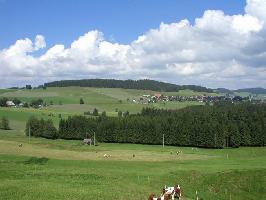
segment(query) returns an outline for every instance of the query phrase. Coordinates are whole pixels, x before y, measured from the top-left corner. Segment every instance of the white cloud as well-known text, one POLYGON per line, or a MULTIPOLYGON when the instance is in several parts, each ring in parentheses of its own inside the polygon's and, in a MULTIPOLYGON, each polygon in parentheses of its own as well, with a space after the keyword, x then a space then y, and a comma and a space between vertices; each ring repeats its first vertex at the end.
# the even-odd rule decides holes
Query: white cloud
POLYGON ((194 25, 187 20, 169 24, 161 23, 158 29, 151 29, 127 45, 107 41, 99 30, 90 31, 77 39, 68 48, 61 44, 56 44, 40 56, 33 56, 33 52, 46 47, 46 43, 43 35, 37 35, 34 42, 29 39, 18 40, 15 44, 5 49, 0 50, 0 68, 0 76, 2 80, 2 86, 7 86, 17 83, 24 83, 29 76, 33 82, 40 83, 50 80, 77 78, 91 78, 95 77, 108 78, 131 78, 135 79, 146 77, 183 84, 197 84, 212 87, 227 87, 231 88, 259 86, 266 87, 266 4, 266 0, 247 0, 244 15, 225 15, 223 11, 215 10, 206 10, 202 17, 195 19, 194 25))
POLYGON ((266 14, 265 10, 266 6, 266 1, 264 0, 247 0, 247 4, 245 8, 246 13, 250 14, 252 16, 256 17, 261 20, 265 21, 266 19, 266 14))
POLYGON ((37 35, 35 39, 35 49, 33 50, 38 50, 46 47, 46 44, 44 36, 40 35, 37 35))

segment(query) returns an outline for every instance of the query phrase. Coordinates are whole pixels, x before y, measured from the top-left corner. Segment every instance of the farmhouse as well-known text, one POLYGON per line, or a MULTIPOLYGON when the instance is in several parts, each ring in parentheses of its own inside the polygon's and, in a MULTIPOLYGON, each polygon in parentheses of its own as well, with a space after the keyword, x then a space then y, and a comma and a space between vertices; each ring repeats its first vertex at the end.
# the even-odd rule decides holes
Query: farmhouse
POLYGON ((158 99, 162 97, 162 94, 158 93, 155 93, 154 96, 155 97, 158 99))
POLYGON ((15 105, 13 101, 7 101, 6 104, 8 107, 14 107, 15 105))

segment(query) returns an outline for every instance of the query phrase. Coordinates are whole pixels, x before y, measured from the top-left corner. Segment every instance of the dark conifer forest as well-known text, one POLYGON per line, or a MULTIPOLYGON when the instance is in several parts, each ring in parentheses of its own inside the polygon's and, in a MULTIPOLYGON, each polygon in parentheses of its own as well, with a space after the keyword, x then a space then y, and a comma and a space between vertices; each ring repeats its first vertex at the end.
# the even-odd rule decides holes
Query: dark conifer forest
POLYGON ((46 83, 42 87, 46 88, 47 87, 65 87, 72 86, 89 87, 110 88, 119 88, 130 89, 149 90, 165 92, 176 92, 180 90, 189 89, 194 91, 203 92, 213 92, 213 90, 208 88, 194 85, 178 85, 152 80, 125 80, 105 79, 85 79, 81 80, 65 80, 57 81, 46 83))
POLYGON ((144 108, 141 113, 134 115, 128 115, 120 117, 108 117, 105 115, 96 117, 74 116, 64 119, 60 121, 58 133, 55 133, 54 129, 50 122, 46 122, 46 126, 50 127, 53 133, 52 135, 45 132, 42 125, 34 119, 34 123, 28 122, 26 130, 31 126, 32 134, 35 136, 50 138, 75 139, 83 139, 87 136, 92 137, 95 132, 96 136, 97 142, 118 143, 160 144, 162 144, 163 133, 166 145, 185 146, 193 146, 211 148, 238 147, 241 146, 265 146, 266 142, 266 104, 254 104, 246 103, 236 104, 221 103, 212 105, 188 107, 180 110, 162 110, 150 108, 144 108), (35 127, 37 123, 39 129, 35 127))

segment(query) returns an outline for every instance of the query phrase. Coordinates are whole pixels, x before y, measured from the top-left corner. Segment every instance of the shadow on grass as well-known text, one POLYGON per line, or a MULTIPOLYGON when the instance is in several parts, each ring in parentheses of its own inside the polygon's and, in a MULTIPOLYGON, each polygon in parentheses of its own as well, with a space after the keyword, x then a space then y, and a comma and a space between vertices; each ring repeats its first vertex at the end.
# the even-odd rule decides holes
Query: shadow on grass
POLYGON ((23 162, 25 163, 23 164, 34 164, 43 165, 47 163, 49 159, 45 157, 37 158, 39 157, 32 157, 27 160, 23 162))

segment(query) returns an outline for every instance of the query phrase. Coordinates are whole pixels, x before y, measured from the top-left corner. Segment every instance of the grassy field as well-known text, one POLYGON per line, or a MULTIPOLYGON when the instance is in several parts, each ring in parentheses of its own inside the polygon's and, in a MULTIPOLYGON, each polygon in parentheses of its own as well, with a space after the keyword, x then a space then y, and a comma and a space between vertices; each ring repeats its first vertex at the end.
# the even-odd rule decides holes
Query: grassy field
POLYGON ((49 140, 32 137, 30 141, 22 133, 1 130, 0 135, 0 199, 25 200, 74 199, 104 199, 139 200, 146 199, 150 192, 159 193, 161 188, 165 185, 181 184, 184 192, 184 199, 195 199, 195 191, 198 191, 200 199, 266 199, 266 148, 245 148, 216 150, 185 147, 165 147, 150 145, 126 144, 101 144, 95 147, 83 146, 80 141, 49 140), (112 156, 107 159, 102 156, 107 153, 112 156), (183 152, 177 156, 175 152, 179 150, 183 152), (19 144, 24 145, 19 148, 19 144))
POLYGON ((221 94, 217 93, 212 93, 200 92, 189 90, 181 90, 177 92, 167 92, 163 94, 167 95, 180 96, 200 96, 205 94, 211 96, 221 96, 221 94))
MULTIPOLYGON (((128 111, 131 113, 137 113, 141 111, 143 107, 151 107, 169 109, 178 109, 193 105, 202 105, 202 103, 196 102, 170 102, 160 103, 162 102, 147 105, 135 103, 131 100, 135 99, 138 100, 143 94, 151 94, 157 93, 153 91, 137 90, 130 89, 108 88, 94 88, 72 87, 67 87, 63 88, 48 88, 45 90, 41 89, 27 90, 0 90, 0 97, 17 98, 28 103, 34 99, 42 98, 49 106, 41 109, 5 108, 0 108, 0 117, 5 115, 12 121, 16 121, 12 124, 17 124, 17 122, 25 122, 29 116, 34 115, 38 117, 50 118, 57 123, 59 122, 58 115, 60 114, 64 117, 71 115, 84 114, 84 112, 91 111, 95 108, 99 109, 99 112, 106 111, 108 116, 117 116, 117 111, 120 110, 123 112, 128 111), (84 99, 85 104, 79 104, 80 97, 84 99)), ((196 92, 185 90, 184 94, 196 94, 196 92)))
MULTIPOLYGON (((160 193, 161 188, 165 185, 181 184, 184 192, 184 199, 196 199, 195 192, 198 191, 200 199, 217 199, 222 200, 237 199, 266 199, 266 148, 247 148, 215 150, 186 147, 165 147, 150 145, 126 144, 101 144, 95 147, 83 146, 81 141, 65 140, 50 140, 39 138, 28 139, 24 134, 25 124, 28 118, 33 115, 39 118, 52 119, 57 127, 60 119, 59 114, 64 118, 71 115, 79 114, 97 108, 101 111, 106 110, 108 115, 117 116, 115 109, 135 113, 140 111, 144 105, 132 103, 132 99, 136 99, 145 94, 153 94, 153 91, 128 90, 122 89, 90 88, 69 87, 71 88, 49 88, 45 90, 36 89, 31 91, 21 90, 0 90, 0 97, 17 97, 26 101, 42 97, 47 102, 53 101, 53 105, 41 109, 21 108, 0 108, 0 117, 4 116, 8 117, 12 130, 0 130, 0 200, 44 200, 55 199, 70 200, 95 199, 138 200, 147 199, 150 192, 160 193), (84 98, 85 105, 79 105, 79 98, 84 98), (107 159, 102 156, 109 153, 111 157, 107 159), (183 152, 177 156, 175 152, 179 150, 183 152)), ((190 105, 199 104, 194 102, 167 102, 149 105, 157 108, 178 109, 190 105)), ((187 95, 193 91, 180 91, 187 95)))

